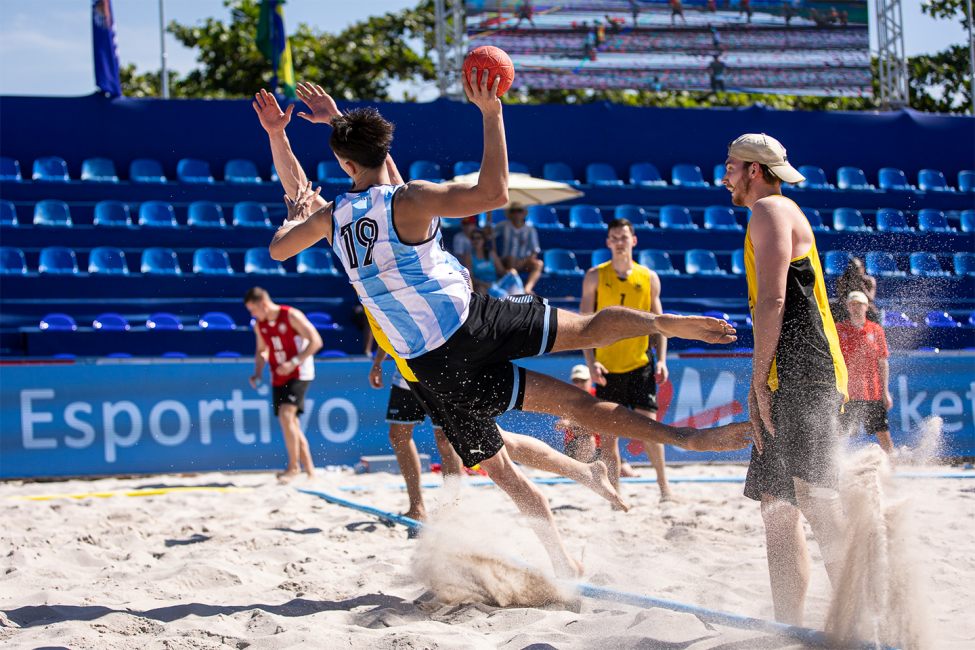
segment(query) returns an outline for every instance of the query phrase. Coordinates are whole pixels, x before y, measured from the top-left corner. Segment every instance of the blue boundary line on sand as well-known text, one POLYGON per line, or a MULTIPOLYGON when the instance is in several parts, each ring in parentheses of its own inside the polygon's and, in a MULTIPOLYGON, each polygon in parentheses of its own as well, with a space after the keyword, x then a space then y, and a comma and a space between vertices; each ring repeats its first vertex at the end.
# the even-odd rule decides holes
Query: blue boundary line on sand
MULTIPOLYGON (((681 603, 564 580, 555 580, 560 584, 568 587, 582 596, 648 609, 656 607, 693 615, 703 622, 744 630, 761 632, 795 639, 808 644, 823 647, 831 647, 827 636, 820 631, 742 616, 681 603)), ((319 497, 330 503, 375 516, 385 522, 398 523, 414 531, 432 528, 416 520, 373 507, 360 504, 320 491, 295 488, 299 492, 319 497)), ((852 650, 898 650, 887 646, 864 642, 848 646, 852 650)), ((526 564, 516 558, 511 558, 520 564, 526 564)))

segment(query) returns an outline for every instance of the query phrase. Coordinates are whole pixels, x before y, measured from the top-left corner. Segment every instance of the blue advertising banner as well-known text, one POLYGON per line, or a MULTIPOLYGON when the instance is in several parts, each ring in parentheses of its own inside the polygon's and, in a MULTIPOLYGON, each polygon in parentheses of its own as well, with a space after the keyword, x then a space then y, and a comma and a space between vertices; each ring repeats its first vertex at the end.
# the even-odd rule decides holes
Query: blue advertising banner
MULTIPOLYGON (((281 469, 285 463, 285 448, 267 385, 256 391, 246 381, 253 369, 251 360, 219 359, 162 360, 158 359, 111 360, 101 359, 71 364, 7 365, 0 368, 0 479, 151 473, 281 469)), ((362 455, 391 454, 385 417, 388 389, 372 390, 367 386, 368 360, 332 360, 318 362, 301 421, 317 465, 354 464, 362 455)), ((955 355, 895 356, 891 358, 891 390, 895 403, 889 415, 895 445, 909 444, 926 417, 937 415, 944 419, 944 456, 974 456, 975 448, 975 354, 959 352, 955 355)), ((694 358, 671 358, 671 380, 659 390, 660 417, 663 422, 701 427, 745 419, 751 359, 701 356, 694 358)), ((564 435, 553 428, 555 417, 510 412, 499 419, 503 427, 536 436, 561 450, 564 435)), ((566 379, 573 364, 582 362, 578 356, 551 356, 524 361, 525 366, 566 379)), ((720 454, 697 453, 669 447, 666 458, 672 461, 745 460, 750 450, 720 454)), ((437 458, 428 422, 415 431, 419 450, 437 458)), ((646 460, 639 443, 624 443, 624 456, 631 461, 646 460)), ((393 367, 388 364, 387 385, 393 367)))

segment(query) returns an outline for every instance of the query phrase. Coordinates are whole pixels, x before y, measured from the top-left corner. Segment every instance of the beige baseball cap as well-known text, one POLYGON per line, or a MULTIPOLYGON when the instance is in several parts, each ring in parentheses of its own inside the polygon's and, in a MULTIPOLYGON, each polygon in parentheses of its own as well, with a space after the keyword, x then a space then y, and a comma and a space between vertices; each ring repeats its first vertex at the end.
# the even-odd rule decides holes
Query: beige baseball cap
POLYGON ((748 162, 757 162, 767 165, 775 175, 783 181, 790 183, 798 183, 804 181, 805 177, 789 164, 785 148, 775 139, 762 133, 760 134, 746 134, 739 137, 729 145, 729 156, 748 162))
POLYGON ((847 303, 851 302, 855 302, 867 305, 869 304, 869 300, 865 293, 858 291, 853 291, 848 294, 847 299, 847 303))
POLYGON ((589 380, 591 376, 587 365, 580 364, 572 367, 570 378, 573 380, 589 380))

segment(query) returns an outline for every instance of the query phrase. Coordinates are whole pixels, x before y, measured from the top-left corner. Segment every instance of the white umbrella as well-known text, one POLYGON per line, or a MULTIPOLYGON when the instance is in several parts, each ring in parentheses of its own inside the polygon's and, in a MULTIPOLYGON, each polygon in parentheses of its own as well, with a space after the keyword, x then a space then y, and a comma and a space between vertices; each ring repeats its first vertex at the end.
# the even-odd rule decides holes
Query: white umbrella
MULTIPOLYGON (((518 203, 524 206, 539 204, 550 204, 568 200, 583 196, 584 193, 570 185, 565 183, 536 178, 524 173, 509 173, 508 194, 509 200, 505 207, 509 207, 514 203, 518 203)), ((478 183, 479 172, 472 173, 455 177, 451 182, 466 183, 478 183)))

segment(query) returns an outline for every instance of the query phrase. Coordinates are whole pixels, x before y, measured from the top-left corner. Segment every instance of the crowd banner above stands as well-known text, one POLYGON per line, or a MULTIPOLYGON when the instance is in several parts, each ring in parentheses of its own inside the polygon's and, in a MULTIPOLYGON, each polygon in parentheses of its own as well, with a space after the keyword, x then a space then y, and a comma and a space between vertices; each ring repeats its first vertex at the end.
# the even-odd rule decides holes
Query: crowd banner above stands
MULTIPOLYGON (((0 387, 0 479, 234 470, 268 470, 284 468, 286 456, 282 435, 273 411, 268 386, 256 391, 247 384, 252 368, 250 360, 137 360, 96 360, 68 365, 41 364, 4 365, 0 387)), ((318 362, 301 421, 317 465, 354 464, 361 456, 390 453, 385 413, 389 390, 369 390, 366 379, 371 363, 365 359, 318 362)), ((942 456, 975 456, 975 353, 955 353, 951 355, 896 355, 891 358, 891 391, 895 402, 889 418, 895 445, 912 445, 926 417, 937 415, 944 419, 942 456)), ((661 387, 659 397, 661 419, 666 423, 702 427, 745 419, 751 359, 739 357, 672 358, 671 381, 661 387)), ((553 428, 554 417, 509 412, 499 420, 505 428, 534 435, 561 450, 563 436, 553 428)), ((526 361, 525 366, 566 379, 578 356, 550 356, 526 361)), ((723 454, 697 453, 670 448, 666 454, 670 461, 746 460, 749 450, 723 454)), ((429 423, 417 428, 416 439, 421 452, 437 457, 429 423)), ((645 461, 639 442, 624 445, 627 460, 645 461)))

